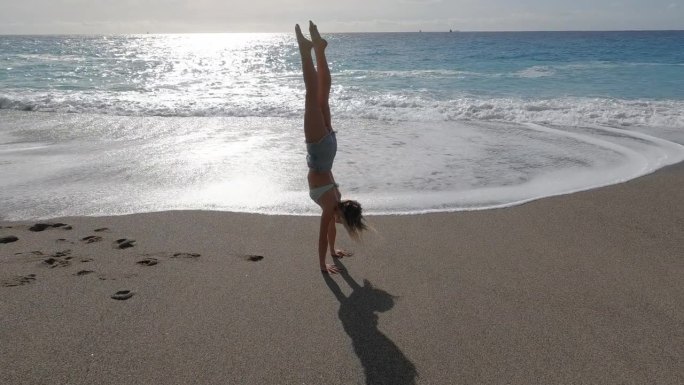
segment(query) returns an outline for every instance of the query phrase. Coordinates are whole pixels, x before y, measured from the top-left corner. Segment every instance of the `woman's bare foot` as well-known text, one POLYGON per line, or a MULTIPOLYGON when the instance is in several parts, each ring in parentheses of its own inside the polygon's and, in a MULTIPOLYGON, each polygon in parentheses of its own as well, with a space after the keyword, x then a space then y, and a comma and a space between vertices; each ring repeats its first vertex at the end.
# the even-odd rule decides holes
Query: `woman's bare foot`
POLYGON ((348 252, 350 251, 336 249, 331 255, 334 258, 338 258, 349 257, 353 256, 353 252, 348 252))
POLYGON ((313 46, 313 43, 309 40, 305 38, 301 31, 299 24, 296 24, 295 29, 298 44, 301 52, 307 52, 311 50, 313 46))
POLYGON ((340 273, 343 269, 333 264, 326 264, 325 267, 321 267, 321 272, 324 274, 335 274, 340 273))
POLYGON ((312 41, 313 46, 315 50, 324 50, 327 46, 327 41, 321 38, 321 37, 316 25, 311 21, 309 21, 309 28, 310 34, 312 41))

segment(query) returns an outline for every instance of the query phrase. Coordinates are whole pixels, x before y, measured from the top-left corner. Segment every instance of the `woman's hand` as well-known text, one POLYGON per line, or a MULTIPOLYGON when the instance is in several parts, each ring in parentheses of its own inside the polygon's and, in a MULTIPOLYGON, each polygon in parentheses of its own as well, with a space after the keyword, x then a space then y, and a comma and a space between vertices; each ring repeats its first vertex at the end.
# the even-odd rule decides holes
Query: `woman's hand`
POLYGON ((334 258, 338 258, 349 257, 353 256, 353 252, 351 252, 344 250, 339 249, 335 249, 334 252, 331 252, 331 256, 334 258))
POLYGON ((327 264, 323 267, 321 267, 321 272, 324 274, 335 274, 340 273, 343 269, 333 264, 327 264))

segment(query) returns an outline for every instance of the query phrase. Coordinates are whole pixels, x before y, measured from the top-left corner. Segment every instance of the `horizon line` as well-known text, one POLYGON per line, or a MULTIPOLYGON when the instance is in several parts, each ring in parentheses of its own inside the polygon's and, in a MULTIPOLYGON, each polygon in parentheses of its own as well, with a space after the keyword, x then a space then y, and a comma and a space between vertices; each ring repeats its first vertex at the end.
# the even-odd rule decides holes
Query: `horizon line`
MULTIPOLYGON (((391 34, 414 33, 514 33, 561 32, 682 32, 684 29, 595 29, 559 30, 561 29, 537 30, 460 30, 456 29, 450 30, 419 30, 409 31, 350 31, 328 32, 325 34, 391 34)), ((207 31, 179 32, 154 32, 146 31, 144 32, 111 32, 95 33, 91 32, 83 33, 70 32, 52 33, 46 33, 42 32, 34 33, 0 33, 0 36, 98 36, 109 35, 113 36, 120 35, 172 35, 195 34, 273 34, 292 33, 288 31, 271 32, 207 31)))

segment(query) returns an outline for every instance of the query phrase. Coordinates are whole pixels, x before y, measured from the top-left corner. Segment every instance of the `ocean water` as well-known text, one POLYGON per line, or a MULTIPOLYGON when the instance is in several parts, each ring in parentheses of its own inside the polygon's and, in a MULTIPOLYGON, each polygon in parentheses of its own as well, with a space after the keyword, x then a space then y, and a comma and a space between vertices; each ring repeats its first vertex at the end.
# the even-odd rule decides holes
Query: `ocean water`
MULTIPOLYGON (((625 181, 684 160, 684 31, 640 32, 397 33, 325 34, 333 83, 330 103, 339 145, 334 172, 344 198, 359 199, 369 214, 396 214, 484 209, 514 205, 536 199, 625 181)), ((280 214, 311 215, 321 210, 308 198, 303 127, 304 90, 299 55, 293 33, 88 36, 0 36, 0 219, 16 220, 71 215, 107 215, 175 209, 205 209, 280 214)))

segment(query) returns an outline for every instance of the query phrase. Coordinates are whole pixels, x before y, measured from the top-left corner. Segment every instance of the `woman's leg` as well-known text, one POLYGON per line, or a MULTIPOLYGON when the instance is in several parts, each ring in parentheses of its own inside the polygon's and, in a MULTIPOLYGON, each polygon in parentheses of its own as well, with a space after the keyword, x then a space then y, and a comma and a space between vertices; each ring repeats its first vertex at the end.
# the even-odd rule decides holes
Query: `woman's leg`
POLYGON ((330 72, 325 54, 325 49, 327 46, 327 41, 321 38, 316 25, 311 20, 309 27, 313 44, 313 48, 316 56, 316 62, 318 78, 318 86, 319 90, 318 95, 318 102, 325 121, 326 126, 328 130, 332 130, 329 103, 329 97, 331 86, 331 77, 330 72))
POLYGON ((305 103, 304 125, 305 137, 306 142, 311 143, 317 142, 327 134, 324 117, 318 102, 318 95, 319 91, 317 74, 313 64, 313 60, 311 54, 312 42, 306 39, 301 32, 299 25, 296 25, 295 29, 302 61, 303 76, 306 90, 305 103))

